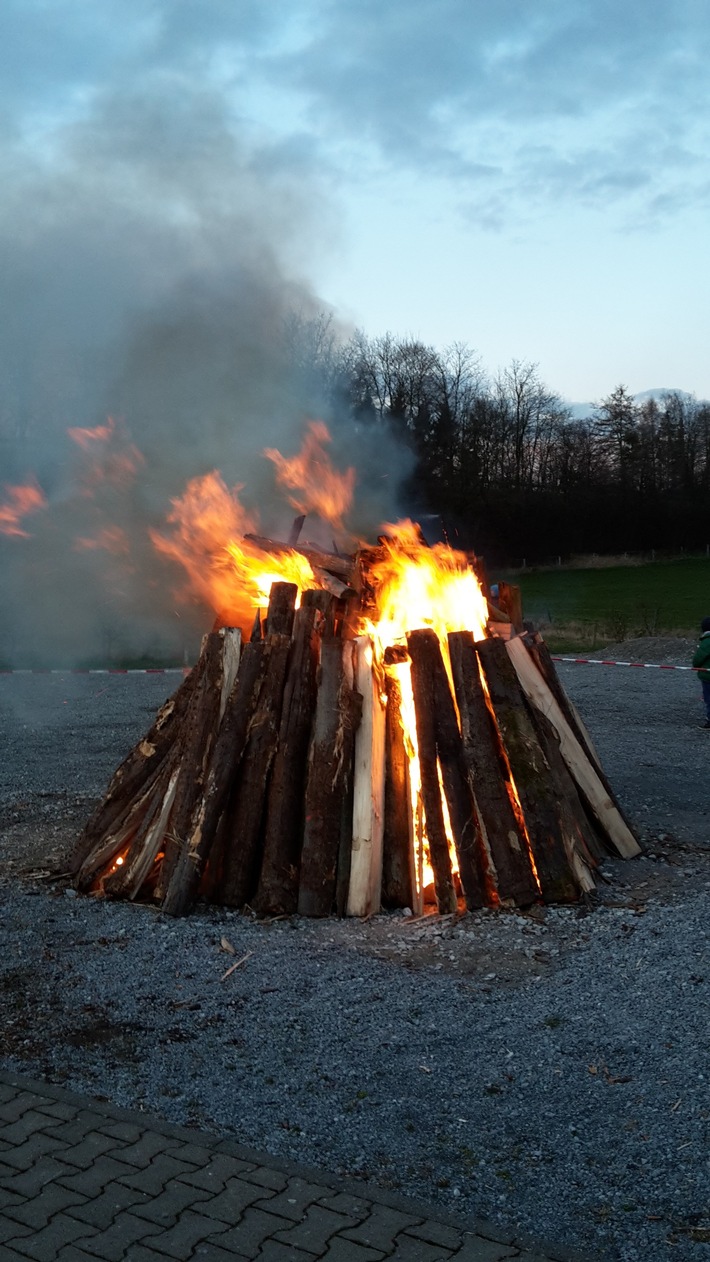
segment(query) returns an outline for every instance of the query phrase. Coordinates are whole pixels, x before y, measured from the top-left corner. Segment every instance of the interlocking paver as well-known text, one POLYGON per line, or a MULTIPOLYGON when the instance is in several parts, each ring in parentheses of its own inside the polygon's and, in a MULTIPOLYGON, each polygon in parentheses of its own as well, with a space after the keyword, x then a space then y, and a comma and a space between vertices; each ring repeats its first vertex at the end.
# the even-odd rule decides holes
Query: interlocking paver
POLYGON ((316 1204, 311 1204, 307 1209, 304 1216, 293 1226, 276 1234, 276 1239, 281 1242, 290 1244, 318 1255, 324 1251, 330 1239, 338 1232, 358 1224, 356 1220, 334 1212, 316 1204))
POLYGON ((18 1092, 14 1092, 10 1098, 3 1102, 0 1108, 0 1115, 4 1122, 11 1122, 18 1119, 24 1112, 37 1106, 43 1098, 32 1092, 22 1090, 18 1092))
POLYGON ((77 1111, 69 1118, 47 1118, 45 1129, 47 1134, 55 1138, 59 1139, 69 1147, 80 1144, 87 1136, 96 1133, 98 1118, 94 1111, 87 1109, 77 1111))
POLYGON ((42 1157, 52 1153, 60 1153, 66 1146, 63 1142, 46 1134, 41 1131, 37 1131, 23 1143, 11 1148, 3 1153, 3 1164, 8 1165, 19 1171, 30 1170, 42 1157))
MULTIPOLYGON (((61 1153, 61 1161, 81 1169, 87 1169, 93 1165, 98 1158, 108 1153, 115 1154, 117 1150, 116 1141, 107 1136, 94 1132, 85 1135, 79 1143, 65 1149, 61 1153)), ((123 1155, 121 1150, 120 1154, 121 1160, 123 1155)))
POLYGON ((260 1206, 269 1206, 269 1201, 265 1197, 263 1188, 246 1182, 239 1178, 229 1180, 221 1192, 212 1197, 201 1206, 200 1212, 209 1216, 233 1225, 237 1223, 246 1208, 258 1201, 260 1206))
POLYGON ((132 1144, 137 1142, 144 1132, 145 1128, 131 1123, 115 1121, 111 1122, 98 1116, 95 1120, 96 1129, 102 1133, 127 1144, 132 1144))
POLYGON ((108 1155, 104 1155, 97 1160, 94 1165, 85 1170, 76 1170, 72 1169, 71 1173, 65 1173, 71 1168, 63 1167, 64 1174, 58 1177, 62 1185, 83 1193, 88 1197, 99 1196, 107 1184, 115 1181, 125 1176, 133 1176, 136 1169, 108 1155))
POLYGON ((69 1212, 72 1216, 102 1229, 107 1229, 123 1210, 134 1210, 139 1206, 150 1203, 152 1199, 148 1194, 116 1182, 111 1182, 105 1186, 100 1195, 85 1200, 83 1204, 73 1206, 69 1212))
POLYGON ((361 1222, 368 1216, 371 1210, 371 1204, 364 1199, 345 1192, 336 1192, 322 1197, 318 1200, 318 1204, 333 1211, 344 1214, 361 1222))
POLYGON ((268 1240, 255 1256, 255 1262, 314 1262, 314 1255, 309 1252, 305 1252, 289 1244, 280 1243, 274 1240, 268 1240))
POLYGON ((54 1215, 70 1207, 80 1206, 87 1200, 84 1196, 53 1182, 48 1182, 37 1196, 20 1200, 14 1205, 8 1205, 3 1208, 7 1216, 36 1229, 44 1227, 54 1215))
POLYGON ((72 1106, 59 1101, 50 1101, 43 1097, 36 1105, 38 1110, 57 1120, 69 1121, 83 1110, 77 1110, 76 1106, 72 1106))
POLYGON ((287 1186, 289 1179, 287 1175, 280 1171, 263 1166, 253 1166, 249 1169, 244 1171, 244 1178, 259 1185, 277 1192, 282 1190, 287 1186))
POLYGON ((418 1225, 406 1229, 403 1235, 434 1244, 449 1248, 453 1251, 461 1246, 463 1239, 463 1232, 433 1220, 426 1220, 418 1225))
MULTIPOLYGON (((196 1188, 172 1179, 159 1195, 148 1198, 140 1207, 136 1207, 134 1212, 143 1217, 164 1227, 171 1226, 185 1209, 200 1205, 204 1201, 212 1201, 210 1193, 203 1189, 196 1188)), ((220 1214, 210 1215, 219 1218, 220 1214)), ((223 1221, 230 1222, 229 1217, 223 1221)))
MULTIPOLYGON (((254 1167, 246 1162, 222 1153, 213 1154, 211 1161, 201 1169, 192 1170, 180 1176, 180 1181, 190 1185, 200 1187, 217 1192, 223 1190, 229 1180, 236 1176, 242 1177, 248 1172, 253 1171, 254 1167)), ((257 1184, 259 1188, 264 1184, 257 1184)))
POLYGON ((521 1255, 517 1247, 489 1240, 479 1236, 471 1234, 466 1237, 459 1251, 455 1252, 452 1257, 457 1262, 504 1262, 505 1259, 512 1258, 518 1259, 521 1255))
POLYGON ((388 1262, 447 1262, 453 1255, 451 1250, 440 1245, 427 1242, 403 1234, 398 1237, 393 1253, 387 1254, 388 1262))
MULTIPOLYGON (((21 1195, 26 1198, 33 1197, 39 1194, 44 1186, 56 1179, 61 1178, 74 1171, 50 1155, 42 1158, 29 1170, 14 1172, 11 1177, 3 1173, 0 1177, 0 1186, 9 1192, 21 1195)), ((77 1187, 78 1192, 84 1190, 77 1187)))
POLYGON ((370 1216, 361 1224, 343 1233, 346 1239, 388 1252, 393 1250, 399 1233, 410 1227, 419 1225, 424 1219, 410 1216, 384 1205, 375 1205, 370 1216))
POLYGON ((195 1212, 187 1211, 180 1216, 177 1223, 167 1230, 155 1235, 149 1242, 150 1248, 164 1254, 174 1262, 187 1262, 192 1256, 197 1245, 214 1235, 216 1244, 222 1244, 223 1234, 227 1231, 228 1225, 195 1212))
POLYGON ((382 1251, 374 1249, 364 1245, 347 1240, 342 1237, 337 1237, 330 1241, 327 1250, 322 1256, 322 1262, 380 1262, 388 1256, 382 1251))
MULTIPOLYGON (((130 1174, 121 1175, 120 1181, 129 1186, 135 1187, 152 1195, 160 1194, 168 1182, 183 1174, 191 1172, 191 1167, 173 1158, 171 1154, 166 1152, 160 1152, 145 1168, 139 1169, 133 1168, 130 1174)), ((121 1162, 123 1158, 123 1152, 121 1152, 121 1162)))
POLYGON ((261 1246, 286 1225, 284 1218, 250 1206, 245 1212, 240 1222, 235 1226, 219 1235, 215 1231, 215 1242, 228 1251, 230 1249, 251 1259, 256 1257, 261 1246))
POLYGON ((36 1262, 54 1262, 60 1249, 77 1241, 83 1244, 87 1243, 87 1238, 94 1235, 95 1229, 88 1225, 61 1213, 55 1215, 45 1227, 39 1230, 33 1230, 21 1239, 9 1239, 7 1243, 36 1262))
POLYGON ((0 1213, 0 1245, 22 1236, 31 1235, 34 1230, 31 1226, 19 1223, 15 1219, 0 1213))
POLYGON ((19 1146, 37 1132, 45 1130, 53 1125, 53 1120, 45 1113, 33 1108, 25 1111, 19 1118, 0 1127, 0 1140, 15 1146, 19 1146))
POLYGON ((143 1169, 151 1164, 156 1156, 176 1149, 180 1145, 168 1137, 154 1132, 146 1131, 134 1143, 122 1147, 120 1153, 120 1159, 138 1168, 143 1169))
POLYGON ((269 1212, 280 1214, 295 1221, 299 1221, 310 1205, 316 1204, 322 1196, 323 1190, 322 1184, 318 1184, 307 1182, 299 1178, 291 1178, 281 1193, 270 1198, 265 1205, 269 1212))
POLYGON ((80 1241, 84 1251, 104 1262, 121 1262, 125 1258, 129 1258, 131 1246, 138 1242, 147 1241, 160 1231, 159 1227, 133 1215, 129 1210, 119 1214, 115 1221, 105 1229, 96 1231, 83 1224, 84 1227, 95 1232, 90 1239, 80 1241))

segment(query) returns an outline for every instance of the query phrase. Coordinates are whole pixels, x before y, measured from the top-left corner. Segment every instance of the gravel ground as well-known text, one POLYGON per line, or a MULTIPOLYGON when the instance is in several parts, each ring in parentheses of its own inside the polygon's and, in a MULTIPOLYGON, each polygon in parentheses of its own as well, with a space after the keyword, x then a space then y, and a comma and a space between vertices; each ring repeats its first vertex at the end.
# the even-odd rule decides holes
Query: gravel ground
MULTIPOLYGON (((710 820, 705 786, 710 734, 700 731, 699 687, 691 673, 560 664, 560 674, 586 720, 617 792, 643 839, 644 856, 629 863, 609 860, 595 907, 468 915, 456 921, 387 916, 364 922, 257 921, 212 909, 175 922, 148 908, 77 897, 49 875, 126 749, 146 730, 159 703, 177 685, 175 676, 0 676, 0 902, 0 964, 3 1004, 0 1051, 5 1066, 177 1121, 215 1129, 254 1146, 525 1229, 623 1262, 707 1259, 710 1255, 708 996, 710 820)), ((605 650, 604 656, 688 663, 686 644, 644 641, 605 650)))

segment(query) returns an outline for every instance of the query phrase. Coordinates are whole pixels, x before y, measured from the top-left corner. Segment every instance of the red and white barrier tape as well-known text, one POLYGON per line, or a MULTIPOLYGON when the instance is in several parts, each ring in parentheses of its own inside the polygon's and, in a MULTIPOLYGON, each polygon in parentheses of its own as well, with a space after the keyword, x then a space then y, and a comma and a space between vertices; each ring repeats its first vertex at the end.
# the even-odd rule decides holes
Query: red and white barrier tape
POLYGON ((578 664, 591 664, 607 666, 620 666, 649 669, 656 669, 670 671, 696 671, 709 668, 707 666, 698 668, 691 666, 683 666, 655 663, 649 663, 570 657, 555 655, 551 655, 554 661, 578 664))
POLYGON ((40 669, 30 669, 0 670, 0 675, 138 675, 189 674, 191 667, 176 667, 174 668, 94 668, 90 669, 72 668, 40 669))

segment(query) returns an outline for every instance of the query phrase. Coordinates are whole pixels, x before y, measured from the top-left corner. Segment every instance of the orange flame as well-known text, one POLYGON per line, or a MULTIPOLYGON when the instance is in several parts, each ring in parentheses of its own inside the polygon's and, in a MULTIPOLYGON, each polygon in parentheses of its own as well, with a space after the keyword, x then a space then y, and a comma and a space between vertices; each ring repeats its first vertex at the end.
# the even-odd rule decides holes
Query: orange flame
POLYGON ((19 524, 24 517, 47 507, 47 500, 40 487, 35 482, 24 485, 5 485, 4 489, 7 498, 4 503, 0 503, 0 534, 17 537, 30 538, 30 534, 19 524))
POLYGON ((90 428, 73 427, 68 429, 67 434, 89 458, 81 473, 81 483, 83 494, 89 498, 93 495, 98 486, 104 484, 123 489, 134 480, 145 459, 140 451, 119 428, 110 416, 105 424, 90 428))
POLYGON ((196 596, 210 606, 225 624, 249 628, 256 609, 267 607, 271 585, 275 580, 297 583, 299 591, 318 585, 309 562, 300 554, 291 550, 270 553, 244 538, 258 523, 240 502, 237 487, 230 491, 217 471, 189 481, 183 496, 171 500, 173 507, 167 519, 175 528, 169 536, 151 530, 151 538, 158 551, 180 564, 188 574, 189 587, 184 596, 196 596))
POLYGON ((385 527, 387 533, 382 543, 382 557, 372 565, 371 575, 377 612, 376 619, 366 628, 385 647, 404 641, 407 631, 429 627, 435 630, 441 643, 445 661, 448 661, 447 635, 451 631, 472 630, 476 639, 485 638, 488 615, 487 605, 476 576, 464 554, 440 543, 429 547, 423 542, 417 527, 408 519, 385 527))
POLYGON ((300 513, 307 514, 312 512, 332 524, 335 529, 342 529, 343 519, 351 506, 355 482, 355 469, 351 467, 344 473, 338 473, 333 467, 325 449, 325 444, 332 440, 326 425, 320 421, 313 421, 309 425, 300 452, 292 458, 286 458, 277 449, 265 448, 263 454, 275 465, 277 484, 291 492, 287 496, 289 503, 300 513))

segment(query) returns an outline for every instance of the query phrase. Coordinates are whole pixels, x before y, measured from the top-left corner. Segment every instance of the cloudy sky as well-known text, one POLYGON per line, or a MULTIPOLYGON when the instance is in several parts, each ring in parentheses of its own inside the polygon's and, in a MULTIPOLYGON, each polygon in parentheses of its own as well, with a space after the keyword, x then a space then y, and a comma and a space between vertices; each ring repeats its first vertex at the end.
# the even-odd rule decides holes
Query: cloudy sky
POLYGON ((538 362, 543 380, 569 400, 597 400, 622 381, 635 392, 654 387, 682 388, 710 397, 710 360, 706 350, 710 271, 707 231, 710 197, 709 74, 710 15, 705 0, 349 0, 4 0, 0 16, 0 173, 5 191, 0 216, 0 256, 14 372, 23 377, 33 372, 28 340, 64 325, 75 354, 114 325, 174 294, 181 270, 195 282, 258 264, 284 292, 290 285, 310 310, 327 303, 345 326, 415 335, 440 347, 461 340, 475 348, 491 373, 515 357, 538 362))

